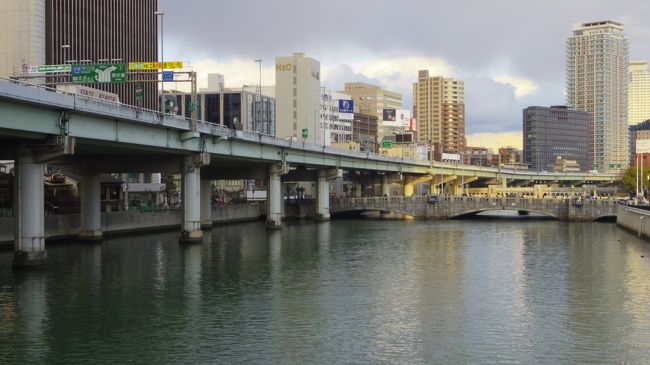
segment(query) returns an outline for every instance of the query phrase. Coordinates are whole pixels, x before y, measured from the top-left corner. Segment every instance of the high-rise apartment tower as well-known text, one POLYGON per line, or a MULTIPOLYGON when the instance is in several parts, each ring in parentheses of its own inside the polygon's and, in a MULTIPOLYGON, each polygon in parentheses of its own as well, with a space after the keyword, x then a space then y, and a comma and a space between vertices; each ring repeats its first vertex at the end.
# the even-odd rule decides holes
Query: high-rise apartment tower
POLYGON ((578 24, 573 28, 573 35, 566 40, 566 86, 568 107, 576 110, 588 112, 592 115, 593 131, 593 169, 609 172, 616 172, 627 167, 629 160, 629 144, 627 111, 628 73, 629 58, 628 41, 624 34, 624 29, 621 23, 608 20, 578 24))
POLYGON ((629 73, 628 102, 628 122, 630 125, 637 124, 646 120, 650 119, 650 74, 647 61, 636 61, 630 63, 629 73))
POLYGON ((418 124, 417 142, 441 149, 436 153, 460 153, 465 145, 465 105, 464 82, 453 78, 435 77, 429 77, 429 70, 420 70, 418 74, 418 81, 413 84, 413 115, 418 124))

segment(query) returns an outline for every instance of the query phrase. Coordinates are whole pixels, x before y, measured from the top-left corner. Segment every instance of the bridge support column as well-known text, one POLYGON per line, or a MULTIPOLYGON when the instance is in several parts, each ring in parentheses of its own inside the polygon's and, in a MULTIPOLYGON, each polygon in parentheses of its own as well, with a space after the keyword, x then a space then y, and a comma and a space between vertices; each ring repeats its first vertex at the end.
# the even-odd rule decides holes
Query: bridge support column
POLYGON ((182 243, 198 243, 202 242, 203 233, 201 229, 201 199, 200 167, 209 164, 209 154, 205 153, 201 153, 193 156, 186 157, 183 163, 182 180, 183 214, 182 225, 179 240, 182 243))
POLYGON ((355 197, 361 197, 363 192, 363 184, 358 183, 356 184, 355 185, 355 197))
POLYGON ((381 176, 381 195, 385 197, 391 196, 390 195, 390 186, 389 182, 388 175, 385 174, 381 176))
POLYGON ((36 267, 47 263, 47 254, 45 250, 44 219, 44 183, 43 178, 44 164, 36 162, 33 156, 25 154, 18 157, 15 165, 14 196, 14 241, 15 245, 13 267, 36 267))
POLYGON ((319 221, 330 221, 329 202, 329 191, 328 170, 326 169, 322 169, 318 171, 318 190, 316 220, 319 221))
POLYGON ((101 226, 101 183, 99 174, 94 174, 90 175, 82 175, 79 187, 80 189, 80 220, 79 241, 101 241, 103 237, 101 226))
POLYGON ((281 165, 273 165, 269 167, 268 178, 269 180, 268 185, 267 204, 268 206, 266 228, 269 229, 281 229, 282 225, 282 212, 283 196, 281 179, 282 167, 281 165))
POLYGON ((201 223, 201 229, 208 229, 212 227, 213 220, 212 219, 212 180, 200 179, 200 195, 201 223))
POLYGON ((408 182, 408 179, 404 181, 403 186, 403 194, 406 198, 407 197, 413 196, 414 192, 414 184, 408 182))

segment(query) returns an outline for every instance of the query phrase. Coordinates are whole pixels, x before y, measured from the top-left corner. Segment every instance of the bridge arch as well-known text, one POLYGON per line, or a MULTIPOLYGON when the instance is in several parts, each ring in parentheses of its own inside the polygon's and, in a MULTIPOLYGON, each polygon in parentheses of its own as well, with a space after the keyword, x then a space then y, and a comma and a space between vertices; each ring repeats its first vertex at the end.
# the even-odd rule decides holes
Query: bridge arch
POLYGON ((492 211, 521 211, 543 215, 543 216, 555 219, 562 219, 558 215, 553 212, 531 209, 524 208, 520 207, 486 207, 488 208, 483 208, 467 210, 450 216, 447 218, 452 219, 459 218, 477 215, 480 213, 492 211))

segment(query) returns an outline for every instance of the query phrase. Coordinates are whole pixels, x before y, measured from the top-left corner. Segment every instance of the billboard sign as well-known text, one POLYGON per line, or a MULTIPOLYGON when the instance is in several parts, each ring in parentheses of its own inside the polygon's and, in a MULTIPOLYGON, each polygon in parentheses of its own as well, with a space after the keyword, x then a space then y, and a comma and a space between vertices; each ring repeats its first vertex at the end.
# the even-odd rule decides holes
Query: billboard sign
POLYGON ((342 113, 350 113, 350 114, 354 113, 354 107, 353 100, 340 99, 339 102, 339 112, 342 113))
POLYGON ((383 109, 383 125, 386 126, 397 126, 396 111, 396 109, 383 109))
POLYGON ((636 149, 635 153, 637 154, 642 153, 650 153, 650 139, 637 139, 636 142, 636 149))
POLYGON ((417 123, 415 118, 411 118, 410 121, 408 128, 409 131, 417 131, 417 123))
POLYGON ((93 98, 98 99, 104 100, 116 103, 120 102, 118 94, 108 92, 85 86, 79 85, 61 84, 57 86, 57 90, 61 90, 67 92, 81 95, 93 98))
MULTIPOLYGON (((138 70, 157 70, 161 69, 161 62, 128 62, 128 69, 137 71, 138 70)), ((168 62, 163 62, 162 65, 164 69, 179 69, 183 68, 183 61, 170 61, 168 62)))
POLYGON ((72 79, 73 83, 83 84, 86 83, 122 83, 126 82, 126 64, 123 63, 109 64, 76 64, 72 66, 72 79))
POLYGON ((407 128, 409 128, 410 124, 410 110, 409 110, 400 109, 396 110, 396 119, 400 127, 407 128))
POLYGON ((449 162, 460 162, 461 157, 460 154, 442 153, 442 161, 449 162))
POLYGON ((338 100, 339 106, 339 120, 353 120, 354 118, 354 107, 353 100, 343 99, 338 100))
POLYGON ((28 66, 23 66, 23 73, 47 73, 60 72, 64 73, 67 72, 71 72, 71 64, 63 64, 61 65, 50 65, 28 66))

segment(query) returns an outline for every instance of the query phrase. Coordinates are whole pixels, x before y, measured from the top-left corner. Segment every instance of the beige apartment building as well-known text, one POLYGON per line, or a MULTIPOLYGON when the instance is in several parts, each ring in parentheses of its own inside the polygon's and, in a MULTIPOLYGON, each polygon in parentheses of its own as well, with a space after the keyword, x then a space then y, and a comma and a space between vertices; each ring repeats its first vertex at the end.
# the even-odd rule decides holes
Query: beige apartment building
POLYGON ((567 95, 567 105, 574 110, 588 112, 592 115, 593 129, 593 169, 603 172, 618 172, 627 167, 629 163, 629 140, 627 107, 629 55, 629 43, 624 34, 623 24, 613 21, 607 20, 579 24, 574 27, 572 35, 566 39, 567 95))
POLYGON ((637 124, 646 120, 650 119, 650 74, 647 61, 636 61, 630 63, 629 72, 628 101, 628 124, 630 125, 637 124))
POLYGON ((402 95, 398 93, 382 89, 381 87, 363 82, 352 82, 350 83, 345 83, 345 93, 351 96, 354 102, 356 111, 363 114, 368 114, 377 117, 378 123, 378 140, 381 141, 384 136, 391 134, 390 128, 382 126, 383 113, 383 109, 402 109, 402 95))
POLYGON ((9 77, 20 71, 22 65, 44 65, 46 61, 45 0, 1 0, 0 5, 0 77, 9 77))
POLYGON ((437 76, 430 78, 428 70, 419 70, 418 75, 418 81, 413 84, 413 116, 418 122, 417 142, 432 146, 439 153, 460 153, 465 145, 465 104, 464 81, 437 76))
POLYGON ((322 144, 322 132, 320 126, 320 61, 307 57, 302 53, 295 53, 291 56, 276 57, 276 132, 278 137, 285 138, 295 138, 314 143, 322 144))

